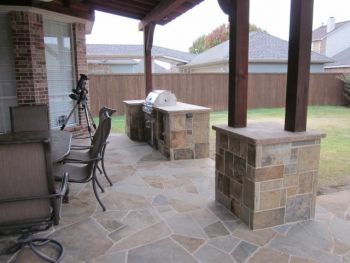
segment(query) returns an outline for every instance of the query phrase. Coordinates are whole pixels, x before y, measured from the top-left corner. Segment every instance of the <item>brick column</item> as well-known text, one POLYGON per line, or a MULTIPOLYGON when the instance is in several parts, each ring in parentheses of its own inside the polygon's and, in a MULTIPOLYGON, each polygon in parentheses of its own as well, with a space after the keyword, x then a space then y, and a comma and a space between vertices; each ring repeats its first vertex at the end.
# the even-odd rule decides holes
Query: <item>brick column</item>
POLYGON ((48 104, 48 89, 46 71, 43 25, 43 15, 26 12, 19 12, 15 11, 10 13, 10 23, 13 43, 16 77, 16 83, 18 104, 23 105, 48 104))
MULTIPOLYGON (((74 58, 76 73, 76 79, 79 80, 80 76, 79 74, 88 74, 88 67, 86 57, 86 47, 85 28, 85 24, 76 23, 72 26, 74 49, 74 58)), ((86 127, 87 124, 86 119, 82 111, 79 111, 79 122, 81 126, 86 127)), ((88 80, 87 83, 86 87, 88 90, 88 80)), ((90 104, 88 100, 88 104, 90 107, 90 104)))

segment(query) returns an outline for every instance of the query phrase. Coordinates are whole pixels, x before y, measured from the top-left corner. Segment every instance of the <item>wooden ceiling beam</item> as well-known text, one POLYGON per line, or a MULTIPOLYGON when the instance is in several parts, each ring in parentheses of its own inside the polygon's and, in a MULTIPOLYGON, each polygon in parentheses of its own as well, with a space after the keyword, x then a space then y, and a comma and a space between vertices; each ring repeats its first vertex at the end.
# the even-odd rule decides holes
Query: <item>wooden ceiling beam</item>
POLYGON ((146 26, 151 23, 159 23, 162 21, 166 20, 167 16, 176 10, 188 0, 163 0, 142 19, 139 24, 139 30, 143 30, 145 26, 146 26))

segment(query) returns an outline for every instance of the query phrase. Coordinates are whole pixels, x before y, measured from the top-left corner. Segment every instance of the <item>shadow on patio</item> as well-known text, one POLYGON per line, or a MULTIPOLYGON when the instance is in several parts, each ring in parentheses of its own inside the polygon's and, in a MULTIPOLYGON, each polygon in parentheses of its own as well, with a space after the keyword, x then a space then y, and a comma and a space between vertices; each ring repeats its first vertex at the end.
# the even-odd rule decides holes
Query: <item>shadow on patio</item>
MULTIPOLYGON (((214 161, 210 159, 189 160, 169 162, 159 153, 146 144, 132 142, 124 135, 115 134, 110 137, 110 143, 106 157, 107 168, 115 186, 110 187, 104 182, 106 192, 101 195, 108 211, 103 213, 97 203, 90 185, 71 184, 71 202, 64 205, 62 218, 59 225, 46 234, 62 242, 66 250, 63 263, 91 262, 105 263, 110 262, 170 262, 238 262, 284 262, 288 263, 307 262, 350 262, 350 192, 341 192, 331 195, 319 197, 315 220, 256 231, 251 231, 226 209, 214 201, 214 161)), ((20 258, 20 262, 40 262, 29 250, 25 250, 20 258)), ((8 244, 12 240, 1 240, 0 247, 8 244)), ((10 258, 0 257, 0 262, 11 262, 10 258)))

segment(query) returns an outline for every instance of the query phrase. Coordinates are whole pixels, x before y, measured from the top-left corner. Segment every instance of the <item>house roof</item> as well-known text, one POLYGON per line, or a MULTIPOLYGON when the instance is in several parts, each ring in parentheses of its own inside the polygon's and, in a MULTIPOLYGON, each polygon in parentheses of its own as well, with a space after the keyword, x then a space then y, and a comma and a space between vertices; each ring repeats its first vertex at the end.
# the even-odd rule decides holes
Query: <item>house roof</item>
MULTIPOLYGON (((288 42, 264 32, 250 32, 249 37, 249 62, 264 63, 279 63, 288 61, 288 42)), ((204 64, 213 64, 221 62, 228 61, 229 57, 229 41, 226 41, 212 48, 207 50, 200 54, 184 67, 197 65, 204 64)), ((315 52, 312 52, 311 57, 311 63, 322 63, 331 62, 331 59, 315 52)))
POLYGON ((328 63, 324 66, 327 68, 332 67, 350 67, 350 47, 346 49, 332 57, 332 58, 334 61, 335 62, 328 63))
MULTIPOLYGON (((152 66, 152 69, 153 73, 169 73, 169 70, 168 70, 155 62, 154 62, 152 66)), ((144 60, 140 60, 138 64, 134 66, 135 73, 144 73, 144 60)))
MULTIPOLYGON (((327 25, 323 25, 313 30, 312 37, 312 41, 321 40, 327 35, 328 35, 327 30, 327 25)), ((335 29, 332 31, 328 33, 330 33, 346 24, 350 22, 350 20, 347 21, 339 22, 335 24, 335 29)))
POLYGON ((135 65, 139 63, 137 60, 131 59, 89 59, 87 60, 88 64, 102 64, 115 65, 119 64, 124 65, 135 65))
MULTIPOLYGON (((92 57, 116 57, 141 58, 144 56, 143 45, 133 45, 111 44, 87 44, 87 56, 91 58, 92 57)), ((157 46, 153 46, 152 51, 152 55, 158 57, 163 57, 168 59, 186 63, 192 60, 196 55, 191 53, 165 48, 157 46)))

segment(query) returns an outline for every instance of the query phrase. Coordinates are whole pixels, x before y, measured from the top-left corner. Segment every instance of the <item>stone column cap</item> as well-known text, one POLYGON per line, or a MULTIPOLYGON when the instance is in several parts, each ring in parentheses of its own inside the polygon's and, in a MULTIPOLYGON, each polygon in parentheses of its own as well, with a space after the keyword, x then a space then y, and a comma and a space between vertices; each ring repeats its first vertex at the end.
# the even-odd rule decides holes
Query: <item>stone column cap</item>
POLYGON ((304 132, 295 132, 285 131, 283 126, 281 123, 271 122, 256 122, 252 123, 248 123, 247 127, 241 128, 234 128, 230 127, 226 124, 220 125, 216 125, 212 126, 213 129, 237 138, 240 139, 244 139, 251 143, 255 145, 260 144, 272 144, 285 143, 299 141, 318 140, 322 138, 326 137, 326 134, 321 132, 311 130, 304 132))

